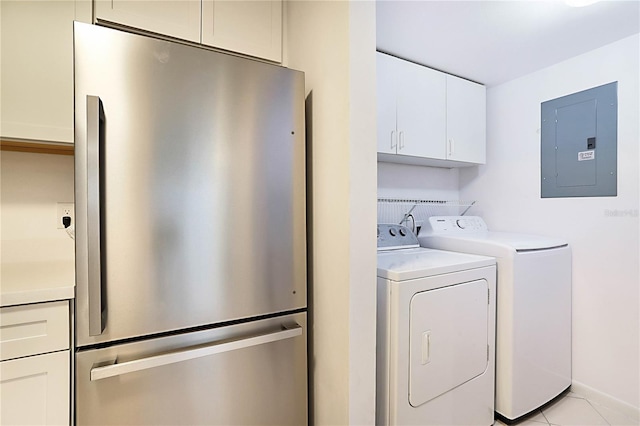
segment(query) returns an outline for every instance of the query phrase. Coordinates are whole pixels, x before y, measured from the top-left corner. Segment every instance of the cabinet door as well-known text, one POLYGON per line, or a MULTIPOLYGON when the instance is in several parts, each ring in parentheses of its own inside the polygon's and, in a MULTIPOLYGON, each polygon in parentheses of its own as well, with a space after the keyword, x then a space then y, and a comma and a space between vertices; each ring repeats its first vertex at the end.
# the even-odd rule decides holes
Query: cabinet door
POLYGON ((201 4, 200 0, 96 0, 94 5, 97 22, 105 21, 128 26, 164 35, 200 43, 200 28, 201 4))
POLYGON ((202 43, 215 47, 277 62, 282 62, 282 0, 271 1, 259 0, 255 1, 241 0, 202 0, 202 43))
POLYGON ((397 126, 398 130, 398 154, 419 157, 445 159, 446 123, 445 109, 446 105, 446 83, 445 74, 434 70, 405 61, 398 61, 401 65, 398 70, 397 78, 398 84, 397 126))
POLYGON ((73 21, 76 16, 75 1, 26 1, 0 1, 1 15, 0 21, 1 45, 0 135, 3 138, 73 143, 73 21))
POLYGON ((397 145, 396 110, 397 87, 396 76, 398 64, 398 60, 386 54, 377 53, 377 67, 376 71, 377 79, 377 149, 378 153, 386 153, 395 154, 397 145))
POLYGON ((0 405, 2 409, 0 413, 0 425, 68 425, 70 409, 70 385, 69 350, 64 351, 0 362, 0 405))
POLYGON ((486 159, 486 90, 484 86, 454 76, 446 75, 447 87, 447 159, 472 163, 484 164, 486 159))

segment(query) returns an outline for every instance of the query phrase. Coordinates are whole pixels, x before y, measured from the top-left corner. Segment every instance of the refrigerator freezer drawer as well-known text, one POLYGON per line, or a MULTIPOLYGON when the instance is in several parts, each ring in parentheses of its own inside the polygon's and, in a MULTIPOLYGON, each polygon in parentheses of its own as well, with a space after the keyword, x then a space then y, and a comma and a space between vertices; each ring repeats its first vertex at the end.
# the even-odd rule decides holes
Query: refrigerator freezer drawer
POLYGON ((151 425, 169 424, 250 425, 305 425, 307 420, 306 312, 220 328, 76 353, 76 417, 78 425, 93 424, 107 425, 124 424, 151 425))

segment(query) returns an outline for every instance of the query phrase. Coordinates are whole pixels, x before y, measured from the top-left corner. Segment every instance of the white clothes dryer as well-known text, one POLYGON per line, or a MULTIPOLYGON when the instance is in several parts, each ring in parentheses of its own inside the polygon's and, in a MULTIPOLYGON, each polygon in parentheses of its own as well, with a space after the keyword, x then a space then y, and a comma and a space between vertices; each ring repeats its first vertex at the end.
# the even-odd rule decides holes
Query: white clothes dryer
POLYGON ((567 242, 561 239, 542 236, 489 231, 484 221, 479 217, 455 216, 433 216, 421 229, 418 238, 422 246, 465 253, 493 256, 497 261, 497 324, 496 347, 496 412, 508 420, 518 419, 539 408, 565 391, 571 384, 571 250, 567 242))
POLYGON ((415 235, 405 226, 379 224, 378 229, 377 306, 377 378, 376 425, 492 425, 494 417, 496 270, 494 258, 421 248, 415 235))

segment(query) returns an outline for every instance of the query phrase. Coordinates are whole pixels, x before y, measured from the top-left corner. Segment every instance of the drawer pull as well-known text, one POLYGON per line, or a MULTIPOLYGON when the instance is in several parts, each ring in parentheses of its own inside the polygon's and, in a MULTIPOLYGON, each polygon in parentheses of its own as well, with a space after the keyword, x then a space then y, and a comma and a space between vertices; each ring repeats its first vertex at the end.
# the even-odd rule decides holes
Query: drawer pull
POLYGON ((175 352, 152 356, 122 363, 117 363, 117 358, 112 364, 94 368, 91 371, 89 380, 94 381, 152 368, 217 354, 283 340, 293 338, 302 335, 302 327, 296 324, 294 327, 278 331, 251 337, 221 343, 217 342, 206 345, 175 352))

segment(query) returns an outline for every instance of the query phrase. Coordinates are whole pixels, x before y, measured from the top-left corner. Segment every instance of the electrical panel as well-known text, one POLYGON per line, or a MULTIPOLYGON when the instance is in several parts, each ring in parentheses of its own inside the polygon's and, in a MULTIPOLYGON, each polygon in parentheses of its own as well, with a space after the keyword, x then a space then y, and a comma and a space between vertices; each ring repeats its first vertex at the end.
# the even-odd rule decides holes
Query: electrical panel
POLYGON ((541 198, 617 196, 617 81, 541 103, 541 198))

